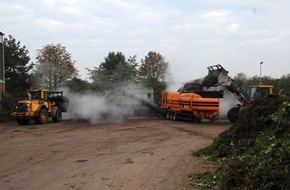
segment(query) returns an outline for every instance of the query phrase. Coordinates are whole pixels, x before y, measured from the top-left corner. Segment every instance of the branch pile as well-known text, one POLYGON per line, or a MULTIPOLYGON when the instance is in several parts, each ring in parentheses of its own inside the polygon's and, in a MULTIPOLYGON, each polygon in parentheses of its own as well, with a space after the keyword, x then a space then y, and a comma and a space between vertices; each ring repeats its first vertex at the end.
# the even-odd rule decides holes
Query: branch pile
POLYGON ((240 112, 238 121, 228 130, 219 135, 212 145, 195 153, 197 156, 209 157, 217 161, 220 165, 220 169, 212 173, 200 174, 194 174, 190 177, 191 185, 196 186, 209 188, 230 189, 290 189, 290 123, 289 119, 290 109, 289 99, 286 97, 276 96, 272 96, 267 98, 255 101, 249 106, 240 112))

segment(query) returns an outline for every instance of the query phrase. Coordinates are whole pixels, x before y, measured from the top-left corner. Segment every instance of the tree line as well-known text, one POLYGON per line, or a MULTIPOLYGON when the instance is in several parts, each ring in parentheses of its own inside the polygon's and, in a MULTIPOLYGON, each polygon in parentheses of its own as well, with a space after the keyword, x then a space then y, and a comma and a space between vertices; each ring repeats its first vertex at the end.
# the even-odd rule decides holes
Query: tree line
MULTIPOLYGON (((25 93, 30 87, 37 88, 45 88, 50 90, 54 90, 63 87, 68 87, 72 92, 83 93, 89 90, 102 93, 118 88, 132 85, 136 85, 153 89, 155 103, 159 103, 161 96, 161 92, 167 88, 170 76, 169 68, 169 64, 161 54, 153 51, 149 52, 139 63, 136 59, 136 55, 127 57, 121 52, 109 52, 102 62, 96 64, 95 68, 87 68, 90 81, 84 80, 79 77, 77 68, 71 54, 60 44, 48 44, 37 50, 36 63, 30 63, 29 52, 26 47, 10 35, 4 39, 5 78, 6 78, 4 102, 1 110, 11 111, 15 107, 17 100, 25 98, 25 93)), ((266 75, 262 77, 263 84, 270 84, 274 85, 274 94, 282 90, 285 95, 290 96, 290 73, 277 79, 266 75)), ((238 73, 234 78, 243 88, 247 88, 251 85, 259 84, 260 80, 259 76, 249 77, 243 73, 238 73)), ((188 78, 194 81, 200 81, 200 79, 188 78)))
MULTIPOLYGON (((261 80, 262 84, 267 84, 272 85, 274 86, 273 90, 273 94, 282 94, 287 96, 290 97, 290 74, 286 74, 279 78, 274 78, 269 76, 265 76, 261 77, 261 80)), ((234 80, 238 82, 240 86, 246 89, 247 89, 251 86, 255 85, 260 84, 260 77, 258 76, 249 77, 244 73, 238 73, 235 77, 234 75, 234 80)))
POLYGON ((6 87, 4 101, 2 108, 7 111, 11 111, 15 107, 17 100, 25 98, 26 91, 31 87, 36 88, 45 88, 51 90, 55 90, 62 87, 66 87, 75 92, 82 93, 89 90, 101 93, 107 92, 114 89, 124 87, 131 85, 136 85, 153 89, 155 99, 154 100, 157 104, 160 99, 161 91, 165 90, 167 86, 168 68, 168 63, 163 56, 159 53, 151 51, 140 62, 140 66, 135 56, 131 56, 127 59, 122 52, 109 52, 103 61, 92 69, 87 68, 90 81, 83 80, 79 77, 77 68, 71 54, 60 44, 48 44, 37 50, 36 63, 30 63, 29 52, 25 45, 21 45, 20 41, 17 41, 13 36, 9 35, 8 38, 4 38, 4 49, 5 69, 6 87))

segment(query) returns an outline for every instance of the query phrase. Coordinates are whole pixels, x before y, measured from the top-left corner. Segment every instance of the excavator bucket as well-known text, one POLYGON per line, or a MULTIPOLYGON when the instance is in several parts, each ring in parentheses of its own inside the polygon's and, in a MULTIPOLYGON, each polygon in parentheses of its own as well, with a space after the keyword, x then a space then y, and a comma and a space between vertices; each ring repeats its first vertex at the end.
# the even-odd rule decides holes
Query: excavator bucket
POLYGON ((217 65, 215 65, 207 67, 208 69, 208 74, 204 79, 201 84, 203 86, 208 87, 217 86, 223 83, 225 83, 229 81, 230 79, 228 75, 228 71, 227 71, 219 64, 217 65))

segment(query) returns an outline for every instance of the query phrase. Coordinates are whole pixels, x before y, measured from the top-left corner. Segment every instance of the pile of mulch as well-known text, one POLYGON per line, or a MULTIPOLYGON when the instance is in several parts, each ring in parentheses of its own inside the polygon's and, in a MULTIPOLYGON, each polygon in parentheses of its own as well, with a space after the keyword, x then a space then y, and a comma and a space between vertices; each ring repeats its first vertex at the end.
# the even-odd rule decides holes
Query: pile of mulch
MULTIPOLYGON (((289 98, 278 96, 272 96, 267 98, 254 101, 246 108, 239 113, 238 120, 230 129, 224 132, 216 139, 212 145, 201 150, 195 153, 195 155, 209 157, 217 161, 221 165, 220 169, 209 175, 218 179, 217 184, 211 188, 228 189, 290 189, 290 128, 289 115, 290 111, 289 107, 289 98)), ((195 178, 191 176, 192 184, 197 184, 193 181, 199 177, 194 174, 195 178)), ((209 178, 204 177, 204 180, 210 180, 209 178)), ((199 185, 201 183, 199 178, 199 185)), ((204 183, 209 184, 205 181, 204 183)))

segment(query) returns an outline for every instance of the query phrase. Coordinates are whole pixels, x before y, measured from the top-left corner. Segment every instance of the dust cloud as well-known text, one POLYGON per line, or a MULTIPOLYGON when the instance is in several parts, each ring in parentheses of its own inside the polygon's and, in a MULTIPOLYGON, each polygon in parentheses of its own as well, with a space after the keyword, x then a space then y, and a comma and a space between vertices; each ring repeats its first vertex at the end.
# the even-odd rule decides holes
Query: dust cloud
POLYGON ((203 89, 205 90, 212 91, 217 91, 222 90, 223 92, 223 98, 220 98, 219 101, 219 118, 223 119, 227 119, 227 114, 229 109, 240 103, 236 96, 225 88, 225 87, 220 86, 218 87, 211 87, 207 89, 203 89))
MULTIPOLYGON (((118 99, 117 103, 111 100, 119 93, 113 94, 110 99, 109 93, 101 95, 93 92, 79 93, 75 93, 71 92, 67 89, 60 89, 64 92, 64 96, 68 97, 70 102, 68 112, 64 114, 64 119, 72 119, 85 120, 91 123, 117 122, 121 122, 128 116, 134 116, 139 110, 141 106, 139 102, 138 102, 129 98, 126 99, 135 103, 131 105, 121 106, 119 105, 124 103, 122 99, 118 99)), ((220 99, 220 105, 219 117, 222 119, 227 117, 227 113, 229 109, 240 103, 235 95, 230 92, 224 87, 212 87, 205 90, 211 91, 215 91, 224 90, 224 97, 220 99)), ((176 91, 184 85, 181 84, 174 84, 176 85, 171 85, 169 89, 176 91)), ((126 92, 126 88, 122 89, 116 90, 121 92, 125 90, 126 92)), ((136 89, 136 87, 133 88, 136 89)))
POLYGON ((167 89, 166 87, 166 91, 173 92, 177 92, 178 90, 179 89, 184 86, 185 83, 184 82, 180 82, 170 81, 168 84, 167 89))
POLYGON ((119 122, 123 121, 126 116, 134 114, 127 108, 125 109, 119 106, 110 103, 105 95, 102 95, 91 92, 88 92, 81 94, 71 92, 66 89, 62 89, 64 92, 64 96, 69 98, 70 102, 68 112, 64 114, 65 119, 72 119, 85 120, 91 123, 115 122, 119 122))
POLYGON ((220 99, 220 110, 219 112, 220 118, 227 118, 227 113, 229 109, 235 106, 240 103, 236 96, 227 90, 224 90, 224 97, 220 99))

